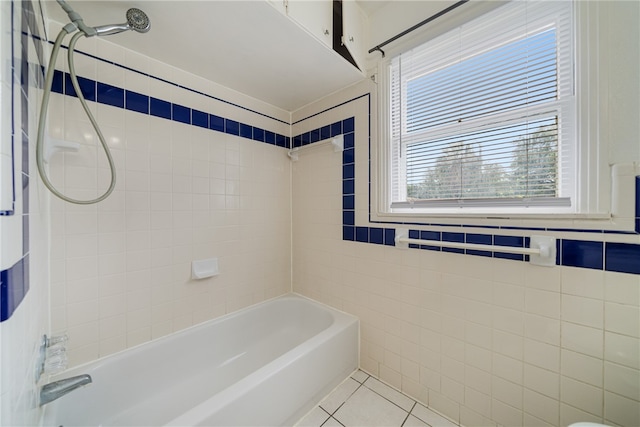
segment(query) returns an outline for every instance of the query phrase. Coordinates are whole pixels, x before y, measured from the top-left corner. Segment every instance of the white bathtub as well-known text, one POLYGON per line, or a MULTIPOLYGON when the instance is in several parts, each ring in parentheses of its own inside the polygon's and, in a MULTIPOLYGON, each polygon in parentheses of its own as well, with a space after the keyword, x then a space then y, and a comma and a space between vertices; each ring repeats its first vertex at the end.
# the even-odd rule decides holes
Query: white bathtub
POLYGON ((272 426, 293 424, 316 404, 319 400, 358 367, 358 322, 356 318, 296 295, 287 295, 248 308, 68 371, 57 379, 82 374, 90 374, 94 382, 46 405, 44 425, 49 426, 272 426))

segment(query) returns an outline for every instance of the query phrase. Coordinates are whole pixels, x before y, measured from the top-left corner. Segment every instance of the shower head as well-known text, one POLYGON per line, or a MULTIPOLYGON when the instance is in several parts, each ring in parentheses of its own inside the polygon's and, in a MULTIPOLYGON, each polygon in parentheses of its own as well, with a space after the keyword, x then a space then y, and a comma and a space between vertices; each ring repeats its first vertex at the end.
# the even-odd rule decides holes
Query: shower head
POLYGON ((135 8, 129 8, 126 13, 127 22, 131 29, 141 33, 145 33, 149 31, 150 27, 150 21, 148 17, 142 10, 135 8))
POLYGON ((104 25, 93 28, 98 36, 111 35, 130 30, 134 30, 141 33, 145 33, 149 31, 150 27, 150 21, 147 15, 142 10, 135 8, 131 8, 127 10, 126 15, 127 22, 122 24, 104 25))

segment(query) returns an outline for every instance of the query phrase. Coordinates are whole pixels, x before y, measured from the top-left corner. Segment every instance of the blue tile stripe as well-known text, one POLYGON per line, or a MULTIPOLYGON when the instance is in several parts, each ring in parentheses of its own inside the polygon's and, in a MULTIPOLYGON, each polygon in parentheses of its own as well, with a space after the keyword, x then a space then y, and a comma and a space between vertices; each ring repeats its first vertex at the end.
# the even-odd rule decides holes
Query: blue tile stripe
MULTIPOLYGON (((14 210, 16 198, 16 188, 20 187, 22 199, 22 243, 22 257, 12 266, 0 272, 0 322, 8 320, 18 308, 30 288, 29 260, 30 220, 30 207, 29 203, 30 191, 29 148, 29 96, 31 79, 42 82, 43 50, 35 13, 31 2, 25 1, 18 3, 21 8, 21 52, 18 58, 14 51, 14 36, 16 23, 13 18, 15 4, 12 0, 11 6, 12 62, 11 66, 13 75, 17 75, 16 65, 19 60, 20 71, 21 107, 17 112, 14 98, 16 79, 12 78, 12 99, 11 103, 12 115, 12 165, 16 167, 15 157, 18 142, 22 157, 20 178, 21 182, 15 183, 15 169, 12 170, 14 193, 14 210), (29 61, 29 45, 32 41, 34 45, 36 54, 40 66, 32 66, 29 61), (20 114, 21 124, 18 135, 14 126, 15 120, 15 114, 20 114)), ((0 215, 14 215, 13 211, 9 213, 5 210, 0 215)))
MULTIPOLYGON (((294 144, 311 144, 316 135, 336 135, 341 133, 345 139, 345 149, 342 166, 342 186, 343 240, 373 244, 395 246, 395 228, 359 226, 355 219, 355 118, 351 117, 344 120, 327 125, 293 137, 294 144)), ((557 253, 556 264, 566 266, 635 274, 640 274, 640 244, 615 243, 569 239, 557 239, 556 244, 557 253)), ((437 227, 460 228, 459 232, 443 232, 432 230, 409 229, 408 238, 435 241, 450 241, 510 247, 529 247, 529 237, 490 233, 464 232, 469 228, 493 230, 554 231, 580 232, 584 230, 568 229, 534 228, 503 226, 487 226, 436 224, 417 223, 396 223, 401 226, 437 227)), ((497 251, 482 251, 467 249, 442 248, 441 246, 410 244, 409 249, 449 252, 477 256, 498 258, 519 261, 528 261, 530 256, 497 251)), ((636 177, 636 232, 640 232, 640 177, 636 177)), ((635 235, 634 231, 617 233, 635 235)), ((601 233, 605 234, 609 232, 602 229, 601 233)), ((593 229, 583 231, 593 233, 593 229)), ((358 97, 347 102, 362 98, 358 97)), ((303 122, 306 118, 296 122, 303 122)))
MULTIPOLYGON (((229 134, 283 148, 291 148, 291 137, 275 133, 267 130, 214 115, 179 104, 170 102, 150 96, 86 78, 81 78, 80 87, 84 96, 89 100, 139 113, 153 116, 215 131, 229 134)), ((69 96, 76 96, 70 80, 69 74, 56 69, 52 88, 52 92, 69 96)))

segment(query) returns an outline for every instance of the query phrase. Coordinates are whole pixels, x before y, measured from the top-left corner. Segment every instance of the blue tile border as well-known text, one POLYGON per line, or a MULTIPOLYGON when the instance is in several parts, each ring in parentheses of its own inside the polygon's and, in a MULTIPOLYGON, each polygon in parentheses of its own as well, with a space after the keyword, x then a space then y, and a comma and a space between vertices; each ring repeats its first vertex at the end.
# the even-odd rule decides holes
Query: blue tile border
MULTIPOLYGON (((22 256, 15 264, 10 267, 0 271, 0 322, 4 322, 10 318, 20 305, 30 288, 30 264, 29 260, 30 242, 30 206, 29 201, 30 191, 29 148, 29 106, 30 78, 34 78, 38 83, 43 81, 43 68, 44 58, 39 29, 31 0, 18 2, 12 1, 11 6, 12 96, 11 102, 12 116, 12 124, 11 133, 13 166, 12 170, 14 211, 10 213, 5 211, 0 213, 1 217, 15 214, 16 189, 20 188, 22 199, 22 217, 20 223, 22 230, 21 236, 22 256), (21 49, 19 58, 15 53, 15 41, 14 37, 15 29, 14 8, 17 3, 21 9, 21 49), (14 96, 15 90, 18 61, 20 68, 20 115, 21 125, 19 131, 15 128, 16 100, 14 96), (16 171, 15 153, 19 149, 22 157, 20 178, 21 182, 15 183, 16 171), (28 59, 29 45, 33 42, 39 66, 33 66, 28 59), (19 140, 20 148, 16 147, 19 140)), ((81 90, 88 90, 85 82, 81 81, 81 90)))
MULTIPOLYGON (((408 229, 409 237, 415 239, 442 241, 453 241, 509 247, 529 247, 529 237, 500 234, 500 230, 584 232, 607 234, 640 234, 640 176, 636 178, 636 229, 632 231, 589 230, 550 228, 534 228, 507 226, 487 226, 426 223, 408 223, 378 222, 381 226, 359 226, 355 218, 355 117, 349 117, 343 120, 321 127, 293 137, 294 144, 305 145, 312 135, 344 135, 345 147, 342 164, 342 182, 343 240, 382 245, 395 246, 395 229, 382 226, 382 224, 392 224, 404 227, 410 226, 460 228, 460 232, 444 232, 433 230, 408 229), (469 228, 486 229, 489 233, 465 232, 469 228)), ((556 261, 557 265, 634 274, 640 274, 640 244, 617 243, 570 239, 557 239, 556 244, 557 254, 556 261)), ((496 251, 484 251, 443 248, 439 246, 410 244, 409 249, 438 251, 519 261, 528 261, 530 256, 496 251)), ((295 122, 299 123, 330 110, 357 100, 370 94, 365 94, 295 122)), ((372 139, 369 131, 369 144, 372 139)))
MULTIPOLYGON (((218 132, 225 133, 283 148, 291 148, 291 137, 269 131, 243 123, 221 117, 164 100, 104 83, 85 78, 80 78, 82 94, 91 96, 87 99, 98 103, 112 106, 143 114, 161 118, 218 132)), ((56 70, 54 74, 54 83, 52 87, 52 92, 69 96, 76 96, 68 73, 56 70)))

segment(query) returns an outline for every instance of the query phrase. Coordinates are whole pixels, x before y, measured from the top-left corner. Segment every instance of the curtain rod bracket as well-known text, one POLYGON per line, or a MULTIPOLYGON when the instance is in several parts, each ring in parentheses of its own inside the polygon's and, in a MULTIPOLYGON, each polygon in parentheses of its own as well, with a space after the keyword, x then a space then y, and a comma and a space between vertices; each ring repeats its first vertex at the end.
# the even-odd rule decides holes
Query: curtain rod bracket
POLYGON ((372 53, 376 51, 378 51, 382 54, 382 58, 385 58, 385 53, 381 48, 380 46, 376 46, 368 51, 368 53, 372 53))

